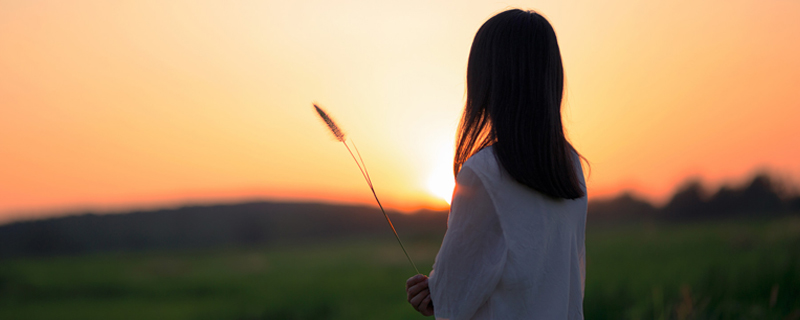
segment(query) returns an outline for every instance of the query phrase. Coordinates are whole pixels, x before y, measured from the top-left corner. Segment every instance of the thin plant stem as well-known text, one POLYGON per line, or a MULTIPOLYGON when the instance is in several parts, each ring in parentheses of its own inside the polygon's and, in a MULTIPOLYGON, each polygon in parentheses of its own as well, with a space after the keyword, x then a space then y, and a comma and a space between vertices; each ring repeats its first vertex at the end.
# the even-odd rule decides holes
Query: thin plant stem
MULTIPOLYGON (((373 187, 371 181, 371 180, 368 175, 369 174, 365 172, 365 165, 363 169, 361 164, 356 158, 347 144, 346 141, 342 141, 342 142, 345 146, 353 159, 356 163, 362 175, 367 182, 368 186, 372 189, 373 187)), ((359 157, 360 159, 360 154, 359 157)))
MULTIPOLYGON (((417 274, 421 274, 420 273, 414 262, 412 260, 406 250, 393 224, 390 219, 386 213, 379 200, 370 178, 365 163, 364 165, 363 158, 360 163, 345 141, 342 141, 358 166, 369 187, 372 192, 374 197, 386 220, 393 232, 401 248, 408 260, 411 264, 417 274)), ((354 142, 351 141, 358 155, 358 159, 361 159, 361 156, 354 142)))
POLYGON ((366 178, 368 181, 369 186, 370 186, 372 189, 373 185, 371 181, 371 178, 366 167, 365 163, 362 158, 358 149, 356 145, 352 139, 350 139, 351 143, 353 146, 355 150, 359 160, 363 167, 366 174, 366 178))

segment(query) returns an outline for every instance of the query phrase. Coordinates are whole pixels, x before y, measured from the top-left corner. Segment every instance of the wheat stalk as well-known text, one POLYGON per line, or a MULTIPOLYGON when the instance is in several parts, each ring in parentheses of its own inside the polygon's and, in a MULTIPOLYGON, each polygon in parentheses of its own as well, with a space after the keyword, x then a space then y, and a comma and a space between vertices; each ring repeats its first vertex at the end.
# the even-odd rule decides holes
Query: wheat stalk
POLYGON ((357 159, 346 142, 347 141, 345 133, 340 129, 326 112, 315 103, 312 105, 323 121, 328 127, 336 140, 342 142, 345 146, 358 167, 370 189, 377 203, 387 222, 394 234, 405 255, 417 274, 420 273, 404 247, 394 226, 381 204, 378 198, 370 177, 366 166, 355 144, 352 140, 350 141, 358 156, 357 159))

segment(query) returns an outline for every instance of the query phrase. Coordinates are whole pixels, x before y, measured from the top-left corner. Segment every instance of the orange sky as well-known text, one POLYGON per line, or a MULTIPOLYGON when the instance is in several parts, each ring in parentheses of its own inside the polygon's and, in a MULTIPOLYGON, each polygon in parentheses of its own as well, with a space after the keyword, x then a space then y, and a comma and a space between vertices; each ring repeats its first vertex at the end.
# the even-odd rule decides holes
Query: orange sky
POLYGON ((370 192, 342 145, 332 140, 310 107, 313 100, 323 105, 358 144, 380 197, 391 208, 444 207, 441 184, 452 179, 450 163, 454 133, 463 104, 466 60, 474 32, 490 16, 508 7, 537 8, 551 20, 559 37, 567 75, 566 127, 574 144, 591 161, 590 196, 607 196, 629 188, 660 202, 685 178, 698 175, 713 184, 738 180, 763 167, 800 181, 800 164, 800 2, 787 0, 731 1, 575 1, 523 2, 463 1, 407 1, 390 4, 374 1, 4 1, 0 3, 0 222, 82 209, 119 210, 181 204, 266 199, 372 203, 370 192))

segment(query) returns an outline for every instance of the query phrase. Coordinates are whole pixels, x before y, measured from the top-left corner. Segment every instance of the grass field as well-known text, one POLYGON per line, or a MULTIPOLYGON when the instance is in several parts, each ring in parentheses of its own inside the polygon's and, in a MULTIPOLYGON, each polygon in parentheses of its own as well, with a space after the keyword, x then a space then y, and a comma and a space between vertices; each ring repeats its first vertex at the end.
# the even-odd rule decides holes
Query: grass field
MULTIPOLYGON (((77 256, 0 260, 0 319, 423 319, 405 303, 404 281, 414 273, 391 236, 370 240, 345 240, 327 243, 188 252, 111 253, 77 256)), ((773 221, 748 221, 683 225, 636 225, 589 228, 587 235, 587 278, 585 304, 586 319, 800 319, 800 218, 773 221)), ((429 271, 441 239, 407 239, 410 253, 422 270, 429 271)))

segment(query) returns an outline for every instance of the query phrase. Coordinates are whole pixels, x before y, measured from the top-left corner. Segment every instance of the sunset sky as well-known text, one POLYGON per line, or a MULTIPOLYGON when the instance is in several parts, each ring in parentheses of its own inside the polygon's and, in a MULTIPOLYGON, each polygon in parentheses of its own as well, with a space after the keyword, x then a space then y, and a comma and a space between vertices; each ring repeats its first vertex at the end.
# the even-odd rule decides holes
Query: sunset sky
POLYGON ((377 1, 0 1, 0 222, 87 210, 109 211, 247 200, 313 201, 372 204, 371 194, 344 146, 334 141, 311 108, 312 101, 324 106, 359 147, 379 195, 388 207, 407 211, 423 208, 444 208, 452 178, 453 137, 463 105, 466 63, 471 41, 479 26, 492 15, 512 6, 537 10, 550 19, 559 37, 566 73, 565 125, 572 143, 590 160, 589 197, 605 197, 630 189, 654 201, 664 201, 678 184, 690 177, 702 177, 710 186, 741 181, 762 168, 800 182, 800 0, 706 1, 406 1, 390 3, 377 1))

